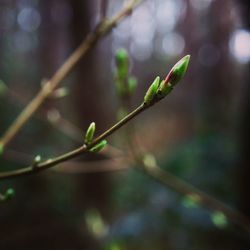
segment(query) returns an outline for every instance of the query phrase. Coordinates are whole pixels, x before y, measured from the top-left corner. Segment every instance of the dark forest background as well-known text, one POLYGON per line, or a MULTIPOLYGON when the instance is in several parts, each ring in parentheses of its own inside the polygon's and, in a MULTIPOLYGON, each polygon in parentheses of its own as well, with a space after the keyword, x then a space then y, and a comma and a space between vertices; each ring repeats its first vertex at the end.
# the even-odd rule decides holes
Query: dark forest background
MULTIPOLYGON (((148 86, 157 75, 164 77, 176 61, 186 54, 191 54, 190 66, 184 80, 168 98, 135 119, 136 135, 142 147, 155 154, 161 167, 187 181, 250 217, 249 181, 250 177, 250 138, 249 134, 250 112, 250 3, 246 0, 146 0, 134 13, 119 25, 84 58, 62 85, 69 89, 69 95, 60 99, 49 99, 11 143, 0 160, 2 170, 24 167, 39 153, 45 158, 57 155, 78 146, 83 140, 84 132, 93 120, 97 125, 97 134, 103 131, 115 122, 119 104, 114 87, 113 75, 115 51, 123 46, 131 54, 131 72, 138 78, 138 86, 132 101, 133 108, 140 103, 148 86)), ((13 200, 0 206, 0 249, 107 249, 111 250, 140 249, 175 250, 194 249, 214 250, 228 249, 247 250, 250 246, 250 239, 248 234, 230 223, 217 223, 211 211, 185 203, 185 198, 133 169, 120 171, 84 173, 83 168, 94 164, 109 166, 112 160, 91 156, 64 163, 61 167, 32 176, 1 182, 0 191, 12 186, 17 192, 13 200)), ((0 130, 2 134, 40 88, 41 80, 50 77, 95 26, 101 15, 101 4, 108 3, 107 15, 110 16, 120 9, 123 1, 79 0, 0 0, 0 130)), ((121 150, 128 150, 124 140, 124 129, 109 138, 109 143, 116 146, 121 150)))

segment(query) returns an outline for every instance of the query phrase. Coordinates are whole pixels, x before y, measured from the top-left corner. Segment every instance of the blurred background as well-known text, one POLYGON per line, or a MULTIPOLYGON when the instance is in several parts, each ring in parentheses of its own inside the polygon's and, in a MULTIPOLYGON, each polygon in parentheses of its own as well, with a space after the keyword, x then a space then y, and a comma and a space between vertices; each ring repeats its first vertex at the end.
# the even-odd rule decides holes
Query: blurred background
MULTIPOLYGON (((164 77, 176 61, 186 54, 191 54, 191 62, 185 78, 167 98, 138 117, 133 121, 139 145, 156 156, 161 167, 244 213, 250 217, 249 181, 250 144, 249 140, 250 104, 250 2, 245 0, 145 0, 143 4, 101 41, 78 65, 61 85, 62 89, 45 103, 7 148, 0 160, 1 171, 24 167, 38 154, 47 158, 69 151, 82 143, 85 130, 92 121, 96 122, 98 135, 116 121, 119 104, 114 85, 113 73, 115 64, 114 55, 117 49, 125 47, 130 55, 130 71, 138 80, 138 86, 131 102, 131 108, 136 107, 142 100, 145 92, 155 76, 164 77)), ((105 249, 109 250, 142 249, 176 250, 193 249, 231 249, 244 250, 250 247, 249 234, 232 224, 224 217, 189 202, 183 197, 133 169, 115 170, 128 167, 127 162, 114 160, 102 155, 88 155, 37 175, 1 182, 0 187, 1 192, 12 186, 17 193, 13 201, 0 205, 0 249, 105 249)), ((123 6, 122 0, 0 0, 0 130, 2 134, 24 107, 39 90, 42 80, 50 78, 57 69, 95 26, 103 15, 111 16, 123 6)), ((119 149, 111 149, 113 155, 128 151, 125 141, 126 129, 122 128, 108 139, 109 143, 119 149)))

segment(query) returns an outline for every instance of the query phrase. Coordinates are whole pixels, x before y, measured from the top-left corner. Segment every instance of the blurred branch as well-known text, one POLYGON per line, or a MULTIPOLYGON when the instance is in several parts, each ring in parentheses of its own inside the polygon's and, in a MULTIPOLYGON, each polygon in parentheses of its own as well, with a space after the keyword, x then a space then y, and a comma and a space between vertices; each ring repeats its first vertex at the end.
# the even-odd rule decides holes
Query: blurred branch
POLYGON ((188 183, 181 179, 162 169, 157 165, 156 161, 147 161, 149 162, 143 161, 142 157, 135 156, 136 160, 140 167, 138 169, 142 170, 145 174, 153 178, 158 182, 174 190, 183 195, 189 195, 193 196, 194 195, 197 199, 198 203, 204 207, 211 209, 215 211, 220 211, 226 215, 230 220, 239 226, 245 229, 250 234, 250 222, 249 218, 244 215, 240 212, 230 207, 224 203, 207 194, 188 183))
MULTIPOLYGON (((174 87, 183 77, 187 69, 188 64, 190 56, 189 55, 184 57, 176 63, 170 71, 165 80, 163 80, 159 86, 160 78, 156 77, 154 81, 150 86, 144 97, 144 101, 134 110, 99 136, 93 140, 92 139, 94 132, 95 128, 93 126, 91 130, 92 137, 88 144, 84 144, 80 147, 74 150, 60 156, 41 162, 39 157, 39 162, 33 162, 32 165, 22 169, 6 172, 0 174, 0 179, 5 179, 18 176, 25 175, 41 171, 54 166, 60 163, 73 158, 82 154, 86 152, 97 152, 95 151, 101 147, 98 146, 104 146, 106 143, 104 139, 113 133, 126 124, 132 119, 164 98, 172 91, 174 87)), ((124 59, 122 54, 122 60, 124 59)))
POLYGON ((98 41, 102 37, 107 34, 122 20, 131 13, 134 8, 142 1, 140 0, 131 0, 126 3, 123 9, 112 18, 110 19, 101 21, 96 27, 94 31, 87 36, 87 37, 78 48, 74 51, 60 68, 56 72, 51 78, 51 79, 45 82, 40 91, 31 101, 7 130, 0 140, 0 144, 3 148, 10 143, 10 142, 15 136, 19 131, 27 122, 38 109, 42 104, 54 91, 58 86, 63 79, 70 73, 75 66, 80 60, 98 41))

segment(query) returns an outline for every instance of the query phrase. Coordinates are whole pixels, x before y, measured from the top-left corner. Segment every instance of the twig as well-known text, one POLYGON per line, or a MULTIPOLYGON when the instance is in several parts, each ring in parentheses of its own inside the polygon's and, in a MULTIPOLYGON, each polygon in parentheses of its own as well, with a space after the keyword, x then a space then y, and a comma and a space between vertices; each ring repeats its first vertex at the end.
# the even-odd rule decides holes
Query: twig
POLYGON ((139 163, 142 167, 138 169, 140 169, 149 176, 154 178, 157 181, 179 193, 183 195, 196 195, 198 203, 204 207, 208 208, 215 211, 220 211, 225 214, 226 217, 239 226, 247 230, 248 233, 250 233, 250 222, 249 218, 244 215, 240 212, 230 207, 224 203, 209 195, 198 189, 190 184, 179 178, 166 171, 161 169, 157 164, 146 165, 141 159, 139 163))
POLYGON ((57 88, 59 84, 72 70, 75 66, 80 60, 98 41, 102 37, 107 34, 124 18, 131 13, 134 8, 142 1, 140 0, 130 0, 119 13, 109 20, 101 21, 97 26, 93 32, 89 34, 79 47, 74 51, 60 68, 56 72, 52 78, 45 83, 38 94, 36 95, 26 107, 7 130, 0 140, 0 145, 4 147, 10 143, 10 142, 19 131, 27 122, 42 104, 53 92, 57 88))
POLYGON ((88 151, 107 137, 112 134, 127 123, 146 109, 147 109, 152 105, 144 105, 144 103, 143 103, 121 120, 114 125, 99 136, 93 140, 90 144, 86 145, 85 144, 78 148, 74 150, 60 156, 38 163, 34 169, 33 165, 21 169, 0 173, 0 180, 5 179, 9 179, 15 177, 36 173, 52 167, 62 162, 69 160, 78 156, 88 151))
POLYGON ((132 154, 135 161, 138 165, 136 168, 163 185, 183 195, 194 196, 199 204, 204 207, 210 209, 214 211, 219 211, 225 214, 225 216, 234 223, 244 229, 250 234, 250 219, 239 211, 231 207, 210 195, 209 195, 195 187, 191 184, 170 173, 167 171, 160 168, 156 162, 155 158, 151 155, 154 159, 150 161, 144 161, 146 154, 141 152, 138 152, 139 146, 136 142, 131 140, 131 136, 127 135, 128 141, 130 148, 132 154))
POLYGON ((155 158, 152 156, 154 161, 149 161, 147 162, 143 160, 146 155, 145 153, 138 152, 139 146, 136 142, 131 140, 131 135, 127 137, 131 152, 135 161, 138 165, 137 170, 141 171, 158 182, 171 189, 183 195, 194 196, 199 204, 204 207, 210 209, 214 211, 220 211, 225 214, 225 216, 234 223, 244 229, 250 234, 250 219, 239 211, 233 208, 213 197, 213 196, 209 195, 195 187, 189 183, 172 174, 167 171, 160 168, 156 162, 155 158))

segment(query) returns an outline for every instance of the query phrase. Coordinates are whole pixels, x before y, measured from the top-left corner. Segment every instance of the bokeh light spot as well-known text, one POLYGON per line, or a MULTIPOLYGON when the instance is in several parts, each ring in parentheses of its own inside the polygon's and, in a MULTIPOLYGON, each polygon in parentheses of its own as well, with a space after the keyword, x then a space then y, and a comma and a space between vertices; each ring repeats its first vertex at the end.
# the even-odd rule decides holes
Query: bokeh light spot
POLYGON ((242 29, 239 29, 234 32, 231 37, 229 43, 230 52, 238 62, 243 63, 248 63, 250 60, 250 32, 246 30, 242 29))
POLYGON ((39 13, 35 8, 31 7, 24 7, 19 13, 17 19, 19 25, 22 30, 28 32, 32 32, 37 30, 40 25, 41 21, 41 18, 39 13))
POLYGON ((174 32, 172 32, 167 34, 166 34, 163 39, 162 44, 163 51, 167 56, 174 57, 179 55, 182 54, 183 51, 185 47, 185 41, 182 35, 178 33, 174 32))

